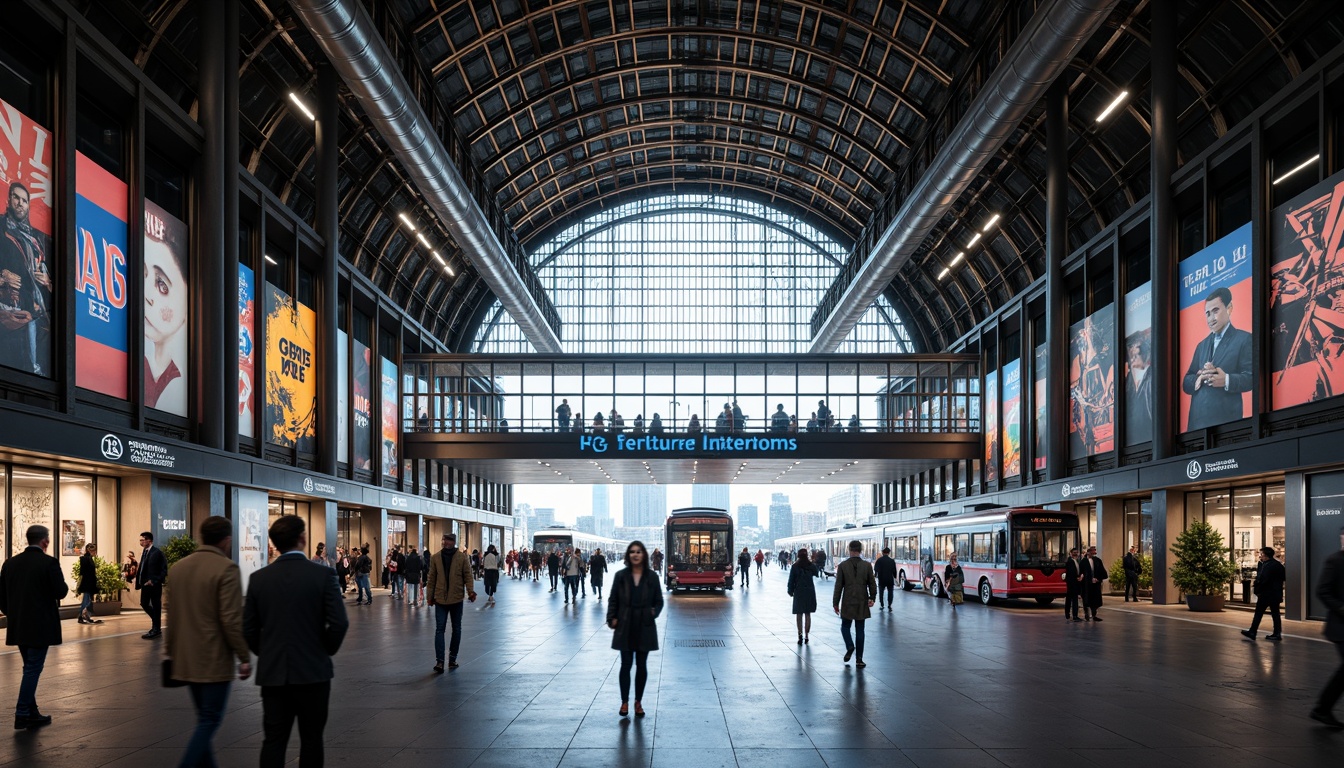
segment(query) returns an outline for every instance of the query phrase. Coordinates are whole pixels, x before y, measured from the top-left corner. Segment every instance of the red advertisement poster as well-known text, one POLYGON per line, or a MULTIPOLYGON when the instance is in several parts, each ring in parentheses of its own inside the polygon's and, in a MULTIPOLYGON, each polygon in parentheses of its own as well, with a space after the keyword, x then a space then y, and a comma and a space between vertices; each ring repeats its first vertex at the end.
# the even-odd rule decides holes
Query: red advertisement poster
POLYGON ((1247 224, 1181 262, 1179 266, 1179 293, 1180 361, 1182 365, 1180 419, 1184 431, 1202 429, 1249 417, 1254 384, 1251 328, 1252 296, 1251 224, 1247 224))
POLYGON ((79 238, 78 269, 76 280, 76 382, 79 387, 122 399, 128 396, 128 312, 129 290, 126 250, 128 241, 128 193, 126 183, 78 152, 76 158, 76 223, 79 238))
POLYGON ((1097 311, 1070 328, 1070 458, 1077 459, 1114 450, 1115 388, 1115 355, 1112 341, 1115 324, 1115 306, 1111 305, 1097 311))
POLYGON ((52 376, 51 318, 56 312, 50 263, 52 224, 50 177, 52 146, 50 132, 4 101, 0 99, 0 179, 4 192, 0 222, 0 364, 41 376, 52 376))
POLYGON ((1270 221, 1272 235, 1270 323, 1271 327, 1272 403, 1276 409, 1329 398, 1344 393, 1344 246, 1344 171, 1326 180, 1273 211, 1270 221))

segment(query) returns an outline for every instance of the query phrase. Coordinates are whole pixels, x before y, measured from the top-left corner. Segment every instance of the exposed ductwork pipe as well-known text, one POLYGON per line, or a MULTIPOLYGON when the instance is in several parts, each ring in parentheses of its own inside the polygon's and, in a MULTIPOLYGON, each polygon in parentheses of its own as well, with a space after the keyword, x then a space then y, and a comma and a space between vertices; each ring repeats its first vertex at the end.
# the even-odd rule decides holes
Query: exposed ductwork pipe
POLYGON ((855 324, 970 184, 979 175, 1048 89, 1110 14, 1118 0, 1056 0, 1037 12, 998 65, 909 195, 818 330, 808 351, 813 354, 833 352, 846 339, 855 324))
POLYGON ((420 192, 538 352, 557 353, 563 351, 557 331, 548 323, 537 298, 531 293, 415 97, 372 20, 356 0, 290 0, 293 7, 378 130, 413 179, 420 192))

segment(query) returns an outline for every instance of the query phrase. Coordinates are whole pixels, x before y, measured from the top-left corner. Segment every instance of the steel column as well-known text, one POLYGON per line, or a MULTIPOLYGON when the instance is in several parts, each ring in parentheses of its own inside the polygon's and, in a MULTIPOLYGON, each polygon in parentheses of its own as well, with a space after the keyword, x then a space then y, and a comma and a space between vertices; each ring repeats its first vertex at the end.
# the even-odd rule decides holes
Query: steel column
POLYGON ((238 345, 239 341, 239 315, 237 310, 240 254, 239 181, 239 100, 240 42, 238 5, 237 0, 216 0, 222 8, 223 86, 223 177, 222 181, 223 207, 223 318, 222 375, 224 450, 237 453, 239 446, 239 414, 236 400, 239 387, 238 345))
POLYGON ((1068 153, 1068 116, 1069 106, 1067 82, 1058 81, 1048 90, 1045 122, 1047 139, 1046 158, 1046 333, 1047 354, 1046 453, 1048 479, 1054 480, 1066 477, 1068 462, 1067 402, 1069 397, 1068 380, 1068 309, 1064 283, 1063 262, 1068 250, 1067 237, 1068 153))
POLYGON ((316 142, 316 229, 323 242, 319 283, 322 310, 319 314, 321 359, 320 404, 319 470, 329 475, 337 474, 339 418, 340 409, 346 405, 339 400, 339 336, 338 332, 339 236, 338 166, 340 153, 339 138, 338 95, 339 77, 332 67, 324 64, 317 67, 316 142))
POLYGON ((1176 303, 1174 293, 1176 274, 1174 219, 1171 178, 1176 159, 1176 120, 1175 87, 1177 76, 1176 4, 1172 2, 1156 2, 1149 5, 1151 17, 1151 66, 1150 226, 1152 297, 1152 367, 1148 375, 1165 385, 1155 384, 1153 410, 1153 461, 1164 459, 1172 455, 1174 434, 1178 432, 1175 383, 1179 372, 1174 323, 1176 303))
MULTIPOLYGON (((223 370, 226 351, 236 349, 236 335, 227 345, 224 334, 225 282, 225 239, 234 233, 225 233, 224 183, 228 176, 237 177, 237 168, 225 166, 226 123, 225 88, 225 39, 219 34, 201 35, 200 64, 199 114, 204 133, 199 201, 200 225, 197 229, 199 286, 198 339, 205 349, 199 357, 203 407, 199 411, 200 443, 211 448, 223 448, 225 399, 223 370)), ((223 30, 225 23, 224 4, 211 0, 201 0, 198 5, 202 29, 223 30)))

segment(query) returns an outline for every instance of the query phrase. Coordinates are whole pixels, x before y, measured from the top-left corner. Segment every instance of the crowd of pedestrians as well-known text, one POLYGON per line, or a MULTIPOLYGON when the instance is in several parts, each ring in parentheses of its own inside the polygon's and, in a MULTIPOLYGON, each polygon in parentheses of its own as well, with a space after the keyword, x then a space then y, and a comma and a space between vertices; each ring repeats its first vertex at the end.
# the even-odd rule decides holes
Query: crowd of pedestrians
MULTIPOLYGON (((586 422, 581 414, 574 413, 567 399, 563 399, 555 409, 555 430, 561 432, 582 432, 606 434, 624 433, 627 427, 624 416, 614 407, 606 412, 596 412, 590 422, 586 422)), ((802 430, 810 433, 833 432, 863 432, 864 427, 858 415, 854 413, 847 422, 841 422, 833 413, 825 400, 819 400, 817 410, 811 413, 802 430)), ((752 426, 751 417, 745 413, 737 400, 732 398, 715 416, 712 432, 716 434, 743 434, 752 426)), ((760 431, 776 434, 797 434, 800 430, 799 416, 787 412, 783 403, 778 403, 771 416, 760 420, 760 431)), ((661 435, 668 431, 661 414, 655 412, 647 422, 642 413, 635 416, 632 423, 632 435, 661 435)), ((691 434, 699 434, 705 431, 699 413, 692 413, 681 431, 691 434)), ((670 429, 678 432, 675 423, 670 429)), ((508 431, 505 425, 499 431, 508 431)))

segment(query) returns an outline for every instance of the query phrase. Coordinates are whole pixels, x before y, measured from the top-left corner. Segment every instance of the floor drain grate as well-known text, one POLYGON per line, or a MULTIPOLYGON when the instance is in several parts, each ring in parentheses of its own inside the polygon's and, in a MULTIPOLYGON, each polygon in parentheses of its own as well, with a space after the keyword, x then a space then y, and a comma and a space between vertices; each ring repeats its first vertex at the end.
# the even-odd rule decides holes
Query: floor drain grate
POLYGON ((673 642, 674 647, 701 648, 726 647, 726 643, 722 640, 714 639, 678 639, 673 642))

